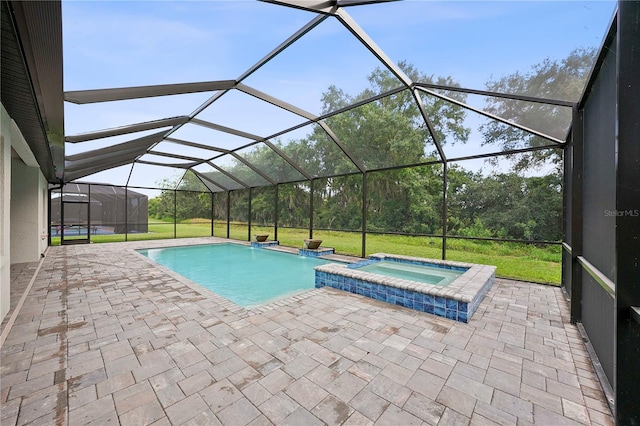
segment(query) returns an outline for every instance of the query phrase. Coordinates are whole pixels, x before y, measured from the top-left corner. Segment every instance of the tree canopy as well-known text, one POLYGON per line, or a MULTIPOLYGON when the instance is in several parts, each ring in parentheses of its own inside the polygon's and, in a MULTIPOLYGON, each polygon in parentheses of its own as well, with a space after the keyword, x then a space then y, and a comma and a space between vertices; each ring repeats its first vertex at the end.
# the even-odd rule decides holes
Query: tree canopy
MULTIPOLYGON (((278 184, 278 225, 286 227, 308 227, 311 201, 314 227, 322 229, 362 230, 364 204, 367 231, 433 235, 443 234, 443 165, 412 92, 405 89, 350 109, 345 107, 402 86, 395 76, 386 69, 377 68, 368 76, 369 88, 353 96, 334 86, 328 87, 321 98, 323 115, 338 111, 325 119, 327 126, 311 124, 305 137, 293 140, 273 140, 273 144, 314 179, 310 181, 266 144, 262 143, 237 153, 278 184), (363 197, 365 183, 368 191, 363 197)), ((548 161, 561 159, 561 149, 547 149, 523 154, 487 173, 462 167, 467 163, 448 164, 447 173, 448 234, 471 237, 493 237, 534 241, 547 240, 556 241, 561 238, 562 176, 559 168, 547 176, 535 177, 528 171, 548 161)), ((487 83, 487 90, 532 95, 574 100, 590 65, 593 50, 576 50, 563 60, 545 60, 526 74, 515 73, 487 83)), ((562 107, 526 103, 507 99, 489 98, 485 109, 491 113, 533 128, 542 128, 548 133, 565 135, 567 123, 562 107)), ((443 143, 466 143, 472 130, 464 125, 467 109, 431 96, 421 99, 437 139, 443 143)), ((240 181, 251 185, 251 219, 254 224, 271 225, 275 222, 276 191, 260 175, 240 161, 235 160, 225 168, 240 181)), ((211 196, 182 190, 199 191, 204 187, 195 174, 188 173, 179 181, 165 182, 179 189, 175 199, 177 220, 211 215, 211 196)), ((495 145, 497 152, 526 147, 554 145, 542 138, 497 122, 488 122, 480 126, 485 144, 495 145)), ((249 221, 249 189, 231 191, 229 210, 231 221, 249 221)), ((458 86, 452 78, 423 75, 410 64, 401 61, 400 66, 413 81, 458 86)), ((173 215, 173 191, 165 190, 157 200, 150 204, 150 213, 160 217, 173 215)), ((226 218, 227 198, 215 195, 213 207, 215 218, 226 218)), ((217 170, 207 174, 215 182, 238 188, 238 184, 217 170)), ((467 95, 451 90, 446 96, 464 102, 467 95)))
MULTIPOLYGON (((548 58, 532 66, 530 71, 523 73, 517 72, 486 82, 487 90, 502 93, 525 95, 542 98, 575 102, 580 98, 586 80, 593 65, 596 54, 596 48, 580 48, 572 51, 566 58, 553 60, 548 58)), ((522 101, 496 97, 487 99, 485 111, 564 141, 572 119, 572 108, 568 107, 522 101)), ((504 151, 522 148, 553 145, 550 141, 517 128, 506 125, 496 121, 490 121, 479 128, 484 138, 483 145, 493 145, 504 151)), ((550 160, 560 167, 561 157, 558 151, 533 151, 526 155, 518 157, 515 168, 520 171, 537 167, 550 160)))

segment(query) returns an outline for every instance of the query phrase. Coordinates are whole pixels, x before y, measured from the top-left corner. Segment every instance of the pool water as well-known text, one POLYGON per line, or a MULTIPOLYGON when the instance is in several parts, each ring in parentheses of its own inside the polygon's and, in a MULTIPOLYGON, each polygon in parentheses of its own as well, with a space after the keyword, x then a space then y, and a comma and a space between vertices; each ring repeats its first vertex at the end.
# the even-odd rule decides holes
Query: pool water
POLYGON ((166 267, 217 294, 243 307, 250 307, 314 288, 315 278, 314 267, 328 263, 329 261, 256 248, 252 248, 231 243, 139 250, 137 251, 159 264, 166 267))
POLYGON ((460 276, 465 271, 460 271, 423 265, 419 265, 389 261, 382 261, 356 268, 365 272, 373 273, 398 278, 426 283, 434 285, 445 286, 460 276))

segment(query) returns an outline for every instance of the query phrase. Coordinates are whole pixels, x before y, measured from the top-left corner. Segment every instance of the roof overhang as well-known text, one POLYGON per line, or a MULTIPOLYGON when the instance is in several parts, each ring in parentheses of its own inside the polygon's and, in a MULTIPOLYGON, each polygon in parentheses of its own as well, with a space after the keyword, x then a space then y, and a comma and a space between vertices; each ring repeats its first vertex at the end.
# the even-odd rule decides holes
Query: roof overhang
POLYGON ((62 17, 61 2, 57 0, 24 2, 2 0, 1 9, 2 13, 1 30, 1 100, 11 118, 15 121, 36 159, 43 174, 50 183, 63 182, 64 166, 64 117, 62 47, 62 17))

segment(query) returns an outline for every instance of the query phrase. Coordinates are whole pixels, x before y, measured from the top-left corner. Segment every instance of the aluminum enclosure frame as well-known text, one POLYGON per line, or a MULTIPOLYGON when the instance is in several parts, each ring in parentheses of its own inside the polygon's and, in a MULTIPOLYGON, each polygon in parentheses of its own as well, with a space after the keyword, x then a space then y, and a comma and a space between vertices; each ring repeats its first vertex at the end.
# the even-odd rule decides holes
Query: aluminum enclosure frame
POLYGON ((611 393, 609 400, 617 424, 639 424, 640 420, 637 386, 640 376, 637 360, 640 355, 640 283, 640 185, 640 108, 637 102, 640 94, 640 2, 619 1, 617 10, 582 98, 574 110, 571 142, 568 146, 571 162, 565 164, 565 182, 569 182, 572 198, 565 200, 565 224, 570 224, 570 229, 565 229, 563 284, 571 300, 571 322, 580 324, 593 351, 596 368, 604 388, 611 393))
MULTIPOLYGON (((359 175, 362 180, 362 224, 361 235, 363 257, 366 251, 367 217, 366 205, 370 190, 370 175, 379 171, 440 164, 443 170, 441 219, 442 223, 442 259, 447 257, 447 238, 462 238, 449 234, 447 195, 449 168, 452 162, 536 151, 542 149, 566 151, 565 187, 570 191, 565 200, 565 238, 563 242, 563 279, 566 291, 571 299, 572 321, 584 323, 598 319, 589 303, 612 302, 611 326, 604 324, 601 334, 610 333, 613 344, 611 363, 616 419, 621 424, 640 422, 635 386, 640 377, 640 371, 634 361, 639 355, 640 286, 636 279, 640 276, 638 255, 640 228, 634 215, 615 215, 615 255, 607 266, 612 268, 613 274, 598 264, 605 256, 593 255, 590 230, 585 224, 594 215, 584 209, 593 188, 588 182, 591 176, 589 147, 584 141, 593 135, 585 124, 585 102, 590 96, 604 60, 602 55, 582 101, 578 105, 563 100, 538 98, 412 81, 386 54, 345 10, 350 7, 379 2, 384 0, 351 0, 325 1, 273 0, 267 2, 317 13, 315 17, 236 79, 66 92, 65 97, 69 102, 92 103, 189 93, 213 93, 205 102, 189 114, 78 135, 64 135, 60 100, 63 93, 57 78, 62 76, 54 72, 51 80, 37 88, 33 82, 43 82, 48 65, 43 50, 31 57, 24 52, 34 48, 41 31, 59 24, 27 18, 39 16, 35 4, 51 4, 58 8, 59 2, 2 2, 4 18, 7 8, 16 11, 17 18, 12 21, 13 31, 22 43, 19 50, 24 67, 31 76, 30 101, 41 113, 31 130, 38 134, 29 140, 39 141, 40 146, 32 147, 43 152, 41 166, 49 181, 62 184, 78 180, 97 172, 126 164, 151 164, 184 169, 186 173, 199 165, 207 164, 242 188, 234 189, 203 173, 192 170, 211 194, 212 220, 215 195, 226 196, 226 235, 230 234, 230 202, 233 191, 246 191, 248 195, 248 223, 251 230, 252 196, 256 188, 275 187, 275 234, 277 239, 280 185, 303 181, 310 186, 309 206, 312 212, 314 183, 328 176, 315 176, 270 140, 275 137, 308 125, 318 125, 341 153, 350 161, 355 172, 336 174, 328 177, 359 175), (245 84, 246 79, 326 19, 337 19, 398 81, 398 88, 322 116, 318 116, 245 84), (412 164, 369 169, 332 130, 327 119, 341 113, 402 91, 408 91, 413 97, 437 151, 437 157, 412 164), (421 93, 437 97, 465 109, 543 138, 549 145, 494 153, 448 158, 421 99, 421 93), (438 93, 437 89, 573 108, 573 123, 569 141, 514 123, 438 93), (230 128, 203 119, 201 113, 233 89, 303 118, 305 122, 268 136, 251 133, 239 128, 230 128), (172 135, 189 123, 248 139, 245 145, 231 150, 176 138, 172 135), (262 143, 281 161, 302 176, 304 180, 280 180, 243 157, 239 151, 262 143), (62 136, 70 143, 80 143, 113 136, 155 129, 164 129, 143 141, 133 139, 118 146, 68 156, 64 165, 62 136), (213 162, 225 156, 231 157, 261 177, 267 184, 255 186, 213 162), (167 154, 156 148, 162 140, 210 150, 215 153, 209 158, 167 154), (184 160, 179 164, 167 164, 141 159, 145 153, 184 160)), ((615 195, 615 212, 633 212, 640 196, 637 183, 640 179, 639 116, 640 44, 640 7, 637 2, 620 1, 613 36, 605 41, 606 47, 616 46, 616 134, 605 142, 617 151, 615 179, 610 189, 615 195)), ((316 230, 311 213, 309 219, 309 237, 316 230)), ((173 188, 174 218, 179 189, 173 188)), ((174 220, 174 238, 178 234, 174 220)), ((130 175, 125 190, 130 187, 130 175)), ((594 337, 593 328, 587 327, 594 337)))

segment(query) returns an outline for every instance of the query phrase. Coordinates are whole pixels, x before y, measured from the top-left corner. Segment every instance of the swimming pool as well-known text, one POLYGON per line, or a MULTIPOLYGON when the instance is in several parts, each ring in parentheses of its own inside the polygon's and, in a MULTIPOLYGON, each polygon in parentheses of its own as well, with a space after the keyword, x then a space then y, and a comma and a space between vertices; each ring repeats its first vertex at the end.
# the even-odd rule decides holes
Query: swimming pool
POLYGON ((243 307, 250 307, 314 288, 315 276, 314 267, 328 263, 329 261, 262 249, 258 249, 231 243, 216 244, 137 250, 143 255, 217 294, 243 307))
POLYGON ((460 270, 446 269, 432 266, 403 263, 388 261, 383 260, 359 267, 356 269, 366 272, 415 281, 441 286, 446 286, 467 270, 460 270))

